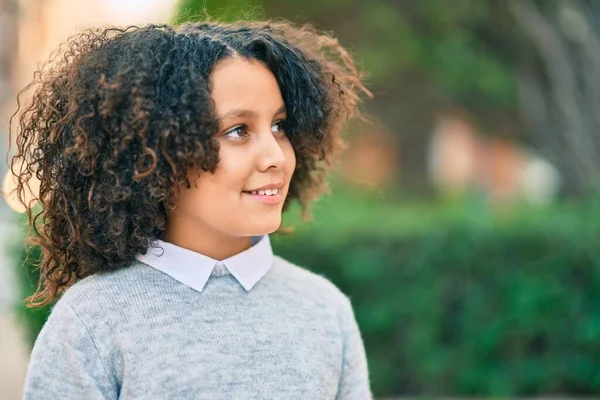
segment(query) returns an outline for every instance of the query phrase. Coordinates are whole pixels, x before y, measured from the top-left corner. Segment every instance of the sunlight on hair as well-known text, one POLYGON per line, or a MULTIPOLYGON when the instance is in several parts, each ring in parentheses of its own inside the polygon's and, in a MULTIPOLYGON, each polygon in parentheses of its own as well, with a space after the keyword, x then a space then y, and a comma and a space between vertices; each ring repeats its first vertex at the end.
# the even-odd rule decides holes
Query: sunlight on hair
MULTIPOLYGON (((24 213, 26 210, 25 206, 19 201, 16 190, 17 182, 11 171, 7 171, 3 179, 2 190, 3 196, 8 206, 17 213, 24 213)), ((38 179, 34 177, 32 177, 29 183, 29 190, 27 191, 25 199, 27 204, 31 207, 35 205, 35 200, 34 200, 39 192, 39 187, 40 183, 38 179)))

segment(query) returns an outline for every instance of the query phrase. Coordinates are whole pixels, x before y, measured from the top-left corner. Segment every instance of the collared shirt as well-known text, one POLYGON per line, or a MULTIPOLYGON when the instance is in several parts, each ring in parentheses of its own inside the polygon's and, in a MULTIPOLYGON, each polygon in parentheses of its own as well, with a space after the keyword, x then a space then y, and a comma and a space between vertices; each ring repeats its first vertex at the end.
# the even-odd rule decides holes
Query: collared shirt
POLYGON ((176 280, 201 293, 214 270, 218 271, 226 268, 248 292, 258 281, 267 274, 273 263, 274 258, 269 236, 265 236, 253 238, 253 244, 250 248, 227 259, 219 261, 202 254, 160 240, 156 241, 156 246, 150 247, 145 255, 137 254, 137 260, 167 274, 176 280))

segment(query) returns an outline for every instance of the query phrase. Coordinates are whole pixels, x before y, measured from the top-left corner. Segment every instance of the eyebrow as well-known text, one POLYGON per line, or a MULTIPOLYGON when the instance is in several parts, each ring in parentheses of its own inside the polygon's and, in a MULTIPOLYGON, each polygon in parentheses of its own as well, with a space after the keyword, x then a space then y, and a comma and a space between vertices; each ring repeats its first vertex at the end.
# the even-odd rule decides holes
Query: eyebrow
MULTIPOLYGON (((255 118, 257 114, 255 111, 242 109, 236 109, 226 113, 222 116, 217 119, 220 121, 225 119, 238 118, 255 118)), ((283 104, 275 113, 275 115, 281 114, 286 112, 286 108, 283 104)))

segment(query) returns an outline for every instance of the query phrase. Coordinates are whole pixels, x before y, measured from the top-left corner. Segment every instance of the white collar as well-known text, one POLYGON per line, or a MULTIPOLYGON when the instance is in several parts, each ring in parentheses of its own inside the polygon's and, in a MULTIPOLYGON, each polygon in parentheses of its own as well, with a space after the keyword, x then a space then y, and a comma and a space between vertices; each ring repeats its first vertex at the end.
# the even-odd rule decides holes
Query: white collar
POLYGON ((248 292, 260 279, 266 275, 273 263, 274 258, 270 242, 269 235, 261 236, 253 239, 253 245, 248 249, 222 261, 216 260, 204 255, 161 240, 155 241, 156 245, 148 248, 146 255, 137 254, 136 259, 141 262, 167 274, 173 278, 196 291, 201 292, 208 281, 216 266, 224 265, 227 269, 248 292))

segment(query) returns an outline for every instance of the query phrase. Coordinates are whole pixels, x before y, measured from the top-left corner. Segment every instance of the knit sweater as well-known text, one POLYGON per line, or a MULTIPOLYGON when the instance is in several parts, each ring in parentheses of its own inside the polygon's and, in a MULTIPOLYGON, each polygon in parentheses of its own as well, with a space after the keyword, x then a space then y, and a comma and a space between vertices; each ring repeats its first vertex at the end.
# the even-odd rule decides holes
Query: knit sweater
POLYGON ((246 291, 225 267, 215 268, 201 293, 192 289, 162 272, 140 262, 113 272, 93 275, 72 286, 56 304, 35 343, 28 368, 24 393, 24 399, 237 399, 325 399, 362 400, 371 399, 366 358, 362 339, 348 298, 326 279, 274 256, 273 266, 251 291, 246 291))

